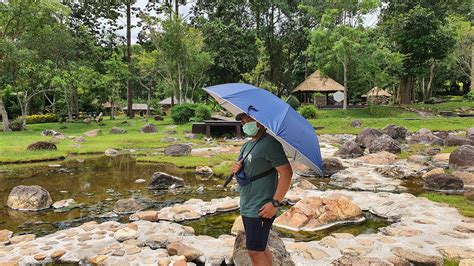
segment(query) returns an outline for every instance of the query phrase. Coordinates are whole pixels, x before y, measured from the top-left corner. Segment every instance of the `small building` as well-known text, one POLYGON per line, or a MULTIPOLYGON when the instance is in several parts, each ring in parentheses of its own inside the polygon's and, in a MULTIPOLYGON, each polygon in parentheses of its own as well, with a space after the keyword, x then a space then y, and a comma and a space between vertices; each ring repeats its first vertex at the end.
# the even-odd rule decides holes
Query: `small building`
POLYGON ((328 97, 332 94, 338 91, 344 92, 344 87, 340 84, 334 80, 330 78, 325 78, 321 77, 320 71, 316 69, 316 71, 306 78, 306 80, 299 84, 292 92, 299 100, 302 103, 315 103, 318 107, 323 106, 331 105, 335 104, 332 98, 328 97), (319 92, 325 96, 313 98, 313 94, 319 92))
MULTIPOLYGON (((146 104, 132 104, 132 111, 134 112, 134 116, 135 115, 145 116, 148 108, 148 105, 146 104)), ((128 107, 126 106, 122 108, 122 109, 124 113, 127 113, 128 109, 128 107)), ((155 109, 152 107, 150 107, 150 111, 152 111, 155 109)))
POLYGON ((366 99, 367 103, 378 104, 387 104, 389 103, 392 96, 389 92, 381 88, 375 87, 368 91, 366 95, 362 95, 362 97, 366 97, 366 99))
MULTIPOLYGON (((171 97, 169 97, 162 100, 157 104, 159 104, 161 108, 161 112, 168 114, 171 112, 171 97)), ((174 104, 177 105, 178 103, 178 101, 176 97, 174 97, 174 104)), ((191 103, 192 101, 188 99, 186 99, 185 102, 187 103, 191 103)))

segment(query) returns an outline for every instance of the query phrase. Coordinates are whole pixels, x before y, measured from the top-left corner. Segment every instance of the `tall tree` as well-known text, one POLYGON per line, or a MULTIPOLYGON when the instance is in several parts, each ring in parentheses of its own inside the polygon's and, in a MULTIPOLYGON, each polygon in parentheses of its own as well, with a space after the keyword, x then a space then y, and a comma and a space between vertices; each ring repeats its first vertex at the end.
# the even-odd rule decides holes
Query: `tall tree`
POLYGON ((404 66, 404 72, 401 78, 397 92, 397 103, 402 104, 409 104, 415 101, 415 86, 420 77, 429 69, 431 74, 437 62, 447 56, 454 44, 454 40, 450 33, 443 26, 446 22, 448 3, 441 1, 418 0, 416 1, 387 1, 382 9, 380 19, 380 24, 384 31, 386 36, 394 45, 395 50, 405 55, 404 66))

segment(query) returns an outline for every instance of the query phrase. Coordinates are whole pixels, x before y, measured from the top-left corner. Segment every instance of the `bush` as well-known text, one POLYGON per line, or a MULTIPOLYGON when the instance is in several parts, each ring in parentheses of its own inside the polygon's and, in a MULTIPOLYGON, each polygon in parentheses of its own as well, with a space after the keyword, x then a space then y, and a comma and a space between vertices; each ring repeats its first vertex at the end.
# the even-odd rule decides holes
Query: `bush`
POLYGON ((471 91, 464 96, 466 100, 467 99, 469 101, 473 101, 474 103, 474 91, 471 91))
POLYGON ((11 121, 10 120, 9 126, 12 131, 21 131, 23 130, 22 125, 22 120, 19 118, 17 118, 15 119, 11 121))
POLYGON ((317 114, 317 110, 315 106, 311 105, 306 105, 299 109, 302 116, 307 119, 312 119, 316 118, 317 114))
POLYGON ((196 105, 192 104, 182 104, 178 105, 175 105, 171 110, 171 117, 175 124, 184 124, 190 121, 191 118, 194 117, 195 113, 196 105))
POLYGON ((36 115, 26 116, 26 123, 28 124, 45 123, 56 122, 58 121, 58 117, 54 114, 46 114, 42 115, 36 115))
POLYGON ((295 96, 291 95, 287 98, 286 102, 295 110, 297 110, 301 105, 300 101, 295 97, 295 96))
POLYGON ((195 121, 201 122, 202 121, 211 119, 211 110, 208 106, 201 104, 202 105, 197 105, 195 109, 195 113, 193 119, 195 121))

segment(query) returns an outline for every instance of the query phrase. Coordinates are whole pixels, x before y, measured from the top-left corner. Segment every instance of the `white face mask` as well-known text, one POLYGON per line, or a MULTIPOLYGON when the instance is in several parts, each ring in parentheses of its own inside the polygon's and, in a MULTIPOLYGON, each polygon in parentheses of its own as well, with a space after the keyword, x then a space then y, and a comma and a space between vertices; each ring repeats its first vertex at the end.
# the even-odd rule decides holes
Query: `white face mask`
POLYGON ((248 122, 244 124, 243 129, 244 133, 247 135, 252 137, 256 135, 258 131, 257 123, 254 121, 252 122, 248 122))

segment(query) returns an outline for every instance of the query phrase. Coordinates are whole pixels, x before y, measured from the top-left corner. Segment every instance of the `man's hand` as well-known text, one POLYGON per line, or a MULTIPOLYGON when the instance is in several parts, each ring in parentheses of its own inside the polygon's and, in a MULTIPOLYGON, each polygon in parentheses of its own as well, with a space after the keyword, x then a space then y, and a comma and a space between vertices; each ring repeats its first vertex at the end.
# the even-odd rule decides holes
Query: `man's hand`
POLYGON ((234 175, 235 174, 240 171, 240 170, 242 167, 242 163, 243 159, 242 159, 238 161, 233 163, 231 167, 231 171, 234 175))
POLYGON ((279 208, 274 207, 272 203, 270 202, 269 202, 265 204, 259 209, 259 215, 260 217, 269 219, 273 217, 276 213, 278 209, 279 208))

